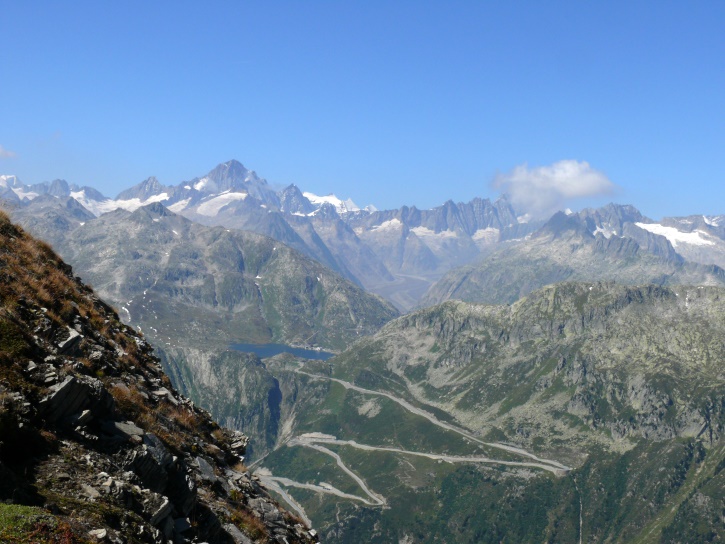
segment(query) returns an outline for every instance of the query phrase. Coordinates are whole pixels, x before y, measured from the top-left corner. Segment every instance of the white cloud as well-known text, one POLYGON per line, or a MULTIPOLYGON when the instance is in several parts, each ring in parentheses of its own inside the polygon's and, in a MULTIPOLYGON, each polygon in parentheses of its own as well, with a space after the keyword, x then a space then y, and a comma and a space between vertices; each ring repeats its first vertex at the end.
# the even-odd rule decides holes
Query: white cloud
POLYGON ((18 155, 15 152, 5 149, 1 144, 0 147, 0 158, 14 158, 18 155))
POLYGON ((548 166, 529 168, 527 164, 517 166, 511 172, 498 175, 492 183, 493 187, 509 195, 515 207, 520 210, 536 216, 547 216, 565 208, 568 202, 575 199, 612 195, 617 187, 602 173, 592 168, 587 162, 572 160, 562 160, 548 166))

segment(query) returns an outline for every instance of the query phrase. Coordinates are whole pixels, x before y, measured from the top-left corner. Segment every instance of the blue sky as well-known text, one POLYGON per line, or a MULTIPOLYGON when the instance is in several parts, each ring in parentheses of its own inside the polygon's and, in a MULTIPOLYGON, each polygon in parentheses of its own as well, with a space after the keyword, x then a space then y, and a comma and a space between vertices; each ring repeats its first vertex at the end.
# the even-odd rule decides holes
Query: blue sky
POLYGON ((492 183, 518 172, 547 168, 563 160, 583 162, 611 182, 606 195, 596 190, 566 204, 576 207, 613 200, 636 205, 648 216, 725 213, 725 2, 435 2, 431 1, 159 2, 20 2, 0 0, 1 77, 0 98, 0 173, 17 174, 26 184, 57 178, 94 186, 111 196, 153 174, 169 185, 200 175, 234 157, 275 185, 294 184, 318 194, 331 193, 383 208, 411 205, 428 208, 446 201, 498 196, 492 183))

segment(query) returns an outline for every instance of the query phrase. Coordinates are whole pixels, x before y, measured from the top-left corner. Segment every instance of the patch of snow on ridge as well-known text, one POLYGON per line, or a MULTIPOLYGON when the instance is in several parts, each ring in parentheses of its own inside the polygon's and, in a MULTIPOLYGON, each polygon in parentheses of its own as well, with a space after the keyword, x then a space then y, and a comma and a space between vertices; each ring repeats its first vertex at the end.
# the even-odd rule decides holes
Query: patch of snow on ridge
POLYGON ((18 183, 17 177, 14 175, 0 175, 0 187, 10 187, 15 186, 16 183, 18 183))
POLYGON ((115 200, 107 199, 100 201, 91 199, 86 196, 84 189, 80 191, 72 192, 70 196, 76 200, 83 206, 96 216, 113 211, 117 209, 123 209, 132 212, 145 205, 157 202, 161 202, 169 199, 169 195, 165 193, 154 195, 143 201, 139 198, 135 198, 126 200, 115 200))
POLYGON ((194 184, 193 188, 198 191, 201 191, 209 182, 210 181, 208 177, 204 177, 194 184))
POLYGON ((374 231, 378 231, 393 230, 397 229, 402 228, 402 223, 396 218, 392 219, 384 222, 379 225, 374 226, 369 230, 374 231))
POLYGON ((248 194, 246 193, 232 192, 226 191, 200 204, 197 208, 196 212, 201 215, 210 216, 215 216, 219 213, 220 209, 234 201, 243 200, 247 198, 248 194))
MULTIPOLYGON (((420 226, 409 229, 417 236, 420 237, 429 237, 448 238, 457 237, 457 232, 449 230, 441 231, 437 233, 426 227, 420 226)), ((397 221, 400 223, 397 219, 396 219, 390 221, 397 221)))
POLYGON ((188 199, 181 200, 169 206, 168 207, 169 210, 175 213, 177 213, 183 210, 188 206, 191 201, 191 198, 186 198, 188 199))
POLYGON ((109 199, 101 201, 92 200, 86 197, 85 190, 73 192, 69 195, 77 201, 94 215, 99 216, 103 214, 117 209, 118 207, 113 200, 109 199))
POLYGON ((723 216, 712 217, 708 217, 703 215, 703 219, 706 224, 710 226, 719 227, 720 223, 723 218, 723 216))
POLYGON ((27 190, 27 187, 14 175, 0 175, 0 187, 9 189, 17 195, 20 200, 32 200, 40 195, 38 193, 27 190))
POLYGON ((713 245, 715 243, 702 237, 708 234, 700 230, 688 233, 679 231, 673 227, 669 227, 658 224, 634 223, 637 226, 652 233, 664 236, 671 243, 674 248, 679 243, 694 245, 713 245))
POLYGON ((604 237, 608 239, 612 237, 613 235, 616 236, 617 234, 616 230, 611 229, 607 227, 598 227, 591 233, 595 236, 599 233, 601 233, 604 237))
POLYGON ((323 204, 328 203, 333 205, 338 213, 346 213, 360 210, 360 208, 350 199, 343 201, 333 194, 325 196, 319 196, 309 192, 304 192, 303 196, 309 200, 314 205, 319 207, 323 204))
POLYGON ((21 200, 27 199, 28 200, 32 200, 40 195, 35 192, 30 191, 26 191, 22 188, 15 187, 11 189, 21 200))
POLYGON ((484 229, 478 229, 472 236, 472 240, 477 241, 482 240, 488 242, 495 242, 499 240, 500 234, 499 229, 492 227, 488 227, 484 229))

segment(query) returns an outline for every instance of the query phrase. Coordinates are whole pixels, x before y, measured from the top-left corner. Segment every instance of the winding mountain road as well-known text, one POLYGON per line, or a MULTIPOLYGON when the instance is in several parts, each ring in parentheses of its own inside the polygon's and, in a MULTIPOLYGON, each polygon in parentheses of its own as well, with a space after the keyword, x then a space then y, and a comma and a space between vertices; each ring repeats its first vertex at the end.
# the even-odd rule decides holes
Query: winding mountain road
POLYGON ((557 475, 562 475, 562 469, 544 463, 511 461, 499 460, 484 456, 456 456, 413 451, 390 447, 383 447, 361 444, 351 440, 339 440, 333 436, 316 433, 309 433, 294 438, 289 441, 286 446, 300 446, 309 447, 330 454, 338 460, 338 465, 360 483, 359 479, 343 465, 338 455, 326 448, 316 445, 320 443, 347 446, 366 451, 378 451, 415 456, 452 463, 476 463, 537 468, 549 471, 557 475))
POLYGON ((523 449, 506 444, 485 442, 463 429, 438 419, 432 414, 412 404, 389 393, 362 388, 344 380, 322 375, 312 374, 297 368, 293 371, 315 380, 328 380, 338 383, 344 387, 368 395, 382 396, 398 404, 406 410, 424 418, 434 425, 457 434, 469 440, 484 446, 501 450, 530 459, 529 461, 510 461, 496 459, 481 455, 465 456, 457 456, 405 450, 399 448, 367 445, 351 440, 339 440, 334 436, 316 432, 303 434, 292 438, 285 443, 289 447, 297 446, 311 448, 334 458, 339 468, 356 482, 368 498, 344 492, 327 483, 321 484, 302 483, 283 477, 276 477, 266 468, 261 467, 255 471, 261 482, 276 492, 309 524, 309 520, 302 506, 297 503, 281 486, 302 488, 361 502, 370 506, 383 506, 387 504, 386 499, 370 490, 362 478, 345 465, 339 454, 321 444, 345 446, 367 451, 377 451, 414 456, 452 463, 470 463, 493 464, 518 467, 527 467, 545 470, 559 476, 565 476, 572 468, 553 460, 541 458, 523 449))
POLYGON ((386 397, 410 412, 423 417, 436 426, 458 434, 469 440, 485 446, 498 449, 526 457, 535 461, 535 465, 551 471, 558 475, 564 475, 569 472, 571 468, 556 461, 542 458, 515 446, 499 443, 492 443, 483 441, 461 428, 439 420, 432 414, 413 405, 408 402, 389 393, 366 389, 346 381, 331 377, 309 373, 295 368, 294 372, 319 380, 329 380, 340 384, 347 389, 351 389, 364 394, 386 397))

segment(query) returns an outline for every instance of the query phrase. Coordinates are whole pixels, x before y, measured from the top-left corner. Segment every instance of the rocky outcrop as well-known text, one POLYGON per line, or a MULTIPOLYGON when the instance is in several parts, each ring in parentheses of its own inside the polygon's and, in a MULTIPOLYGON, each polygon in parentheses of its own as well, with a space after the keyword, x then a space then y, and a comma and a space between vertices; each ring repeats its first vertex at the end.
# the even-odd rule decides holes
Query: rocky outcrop
POLYGON ((174 390, 149 345, 137 332, 121 324, 117 315, 72 275, 72 271, 49 250, 0 217, 0 484, 0 501, 44 506, 54 521, 52 527, 62 527, 77 541, 81 538, 107 542, 181 543, 186 542, 312 542, 308 527, 279 507, 250 475, 243 463, 247 436, 219 427, 209 415, 174 390))

